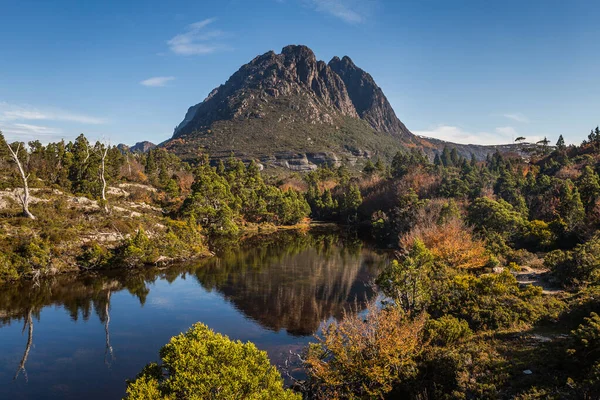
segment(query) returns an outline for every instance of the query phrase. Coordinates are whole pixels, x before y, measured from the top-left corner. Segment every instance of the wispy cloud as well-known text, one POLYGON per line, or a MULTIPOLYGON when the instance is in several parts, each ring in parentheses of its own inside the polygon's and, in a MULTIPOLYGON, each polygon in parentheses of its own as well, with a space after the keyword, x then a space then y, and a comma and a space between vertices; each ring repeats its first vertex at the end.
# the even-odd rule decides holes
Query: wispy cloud
POLYGON ((40 135, 52 135, 61 134, 62 130, 58 128, 47 127, 45 126, 34 125, 28 124, 16 123, 12 125, 14 131, 21 132, 25 134, 29 134, 32 133, 40 135))
POLYGON ((5 102, 0 102, 0 121, 35 121, 39 120, 77 122, 79 123, 96 125, 106 123, 104 119, 54 108, 46 108, 42 109, 34 107, 26 106, 12 105, 5 102))
POLYGON ((512 143, 513 139, 521 135, 526 137, 528 142, 534 142, 543 138, 543 135, 522 135, 515 128, 508 126, 495 128, 489 131, 472 131, 466 130, 460 127, 447 125, 439 125, 427 130, 413 131, 416 135, 440 139, 451 142, 465 144, 495 145, 500 144, 507 144, 512 143))
POLYGON ((525 123, 529 123, 529 119, 524 115, 520 113, 507 113, 503 114, 503 116, 508 119, 518 122, 525 123))
POLYGON ((166 42, 173 53, 184 56, 209 54, 227 47, 215 40, 227 36, 223 31, 207 29, 208 26, 214 23, 215 18, 210 18, 188 25, 185 32, 177 35, 166 42))
POLYGON ((8 141, 27 141, 35 139, 39 139, 46 143, 49 142, 59 140, 65 137, 63 129, 58 127, 47 125, 52 123, 69 123, 85 125, 98 125, 108 123, 105 119, 52 107, 35 107, 28 105, 17 105, 4 102, 0 102, 0 128, 8 141))
POLYGON ((364 5, 368 4, 368 1, 361 2, 353 0, 310 0, 309 4, 311 4, 317 11, 329 14, 342 20, 348 23, 361 23, 365 21, 366 17, 364 14, 364 5))
POLYGON ((57 128, 37 125, 14 123, 4 123, 0 128, 8 142, 17 141, 24 141, 26 142, 33 139, 42 139, 43 142, 47 142, 59 140, 63 137, 63 131, 57 128))
POLYGON ((144 86, 151 87, 162 87, 166 86, 168 82, 175 80, 175 77, 171 76, 161 76, 157 77, 153 77, 142 81, 139 83, 144 86))

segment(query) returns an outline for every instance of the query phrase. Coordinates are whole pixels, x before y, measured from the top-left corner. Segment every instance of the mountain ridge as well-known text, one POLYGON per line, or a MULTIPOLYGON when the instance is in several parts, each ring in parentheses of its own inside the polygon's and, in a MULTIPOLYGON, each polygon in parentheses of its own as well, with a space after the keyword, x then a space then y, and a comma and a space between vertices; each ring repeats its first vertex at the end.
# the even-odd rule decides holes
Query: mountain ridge
POLYGON ((348 56, 332 58, 328 63, 318 60, 311 49, 302 45, 288 45, 278 54, 271 50, 243 65, 223 84, 212 90, 203 101, 189 108, 182 122, 175 128, 172 138, 160 144, 187 160, 193 160, 208 152, 213 159, 223 158, 233 154, 245 160, 256 160, 268 166, 280 166, 300 170, 314 169, 321 163, 345 163, 354 164, 361 159, 374 157, 390 159, 396 152, 403 149, 420 148, 431 157, 445 146, 455 147, 464 156, 472 154, 481 159, 497 147, 462 145, 419 137, 413 134, 398 117, 382 90, 370 74, 358 67, 348 56))

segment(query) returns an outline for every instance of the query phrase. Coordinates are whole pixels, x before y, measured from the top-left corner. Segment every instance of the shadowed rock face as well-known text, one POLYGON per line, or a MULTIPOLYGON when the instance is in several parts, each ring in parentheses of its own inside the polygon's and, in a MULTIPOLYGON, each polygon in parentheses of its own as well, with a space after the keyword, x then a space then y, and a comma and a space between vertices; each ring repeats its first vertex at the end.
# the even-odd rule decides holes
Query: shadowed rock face
POLYGON ((336 74, 340 76, 346 86, 346 89, 355 108, 360 118, 364 119, 375 129, 379 131, 389 133, 405 139, 410 138, 412 135, 406 127, 397 117, 393 109, 382 91, 377 85, 371 75, 356 66, 348 56, 345 56, 341 59, 336 56, 330 61, 328 65, 336 74))

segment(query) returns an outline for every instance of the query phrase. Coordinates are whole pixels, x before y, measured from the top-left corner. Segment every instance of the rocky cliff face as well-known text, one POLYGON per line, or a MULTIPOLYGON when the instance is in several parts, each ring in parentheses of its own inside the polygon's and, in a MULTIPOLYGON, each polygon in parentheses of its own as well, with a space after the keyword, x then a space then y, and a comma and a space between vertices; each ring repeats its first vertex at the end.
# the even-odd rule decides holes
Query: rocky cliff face
POLYGON ((176 129, 174 134, 175 138, 188 133, 209 128, 214 121, 244 118, 260 118, 265 115, 260 103, 270 98, 277 98, 289 96, 303 96, 305 105, 310 113, 310 121, 331 121, 331 113, 354 117, 358 116, 342 80, 324 61, 317 61, 313 52, 307 46, 286 46, 279 55, 271 51, 257 57, 242 67, 224 84, 213 90, 203 102, 190 108, 183 121, 176 129))
POLYGON ((130 148, 131 153, 132 152, 138 152, 145 153, 157 146, 155 144, 148 141, 142 141, 144 142, 139 142, 130 148))
POLYGON ((130 147, 124 144, 120 144, 116 146, 123 152, 127 152, 128 151, 134 153, 138 152, 139 153, 145 153, 157 146, 155 144, 148 141, 141 141, 143 142, 139 142, 134 145, 130 147))
POLYGON ((345 83, 346 89, 360 118, 368 122, 372 127, 378 131, 389 133, 403 139, 412 139, 413 136, 403 123, 398 119, 393 109, 382 91, 377 85, 371 75, 356 66, 348 56, 345 56, 341 59, 336 56, 329 62, 329 66, 345 83))

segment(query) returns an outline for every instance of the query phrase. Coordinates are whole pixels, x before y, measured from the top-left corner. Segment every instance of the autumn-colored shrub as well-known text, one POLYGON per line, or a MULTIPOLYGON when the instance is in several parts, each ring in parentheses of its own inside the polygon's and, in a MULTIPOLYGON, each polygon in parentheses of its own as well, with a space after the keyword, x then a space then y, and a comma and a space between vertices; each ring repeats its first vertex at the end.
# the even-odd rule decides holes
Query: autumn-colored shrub
POLYGON ((425 322, 425 316, 417 316, 412 319, 400 309, 396 307, 378 309, 374 304, 368 308, 366 315, 346 316, 341 322, 334 322, 325 327, 318 339, 318 343, 311 344, 306 354, 305 367, 308 375, 307 390, 316 399, 348 399, 381 398, 402 382, 414 378, 418 372, 416 358, 423 349, 422 332, 425 322))
POLYGON ((489 261, 489 256, 482 241, 474 238, 471 229, 464 224, 459 218, 453 218, 442 224, 430 224, 426 225, 418 224, 407 234, 400 239, 400 248, 409 248, 416 238, 420 239, 429 250, 437 261, 441 262, 450 267, 463 270, 472 269, 479 269, 485 266, 489 261))

